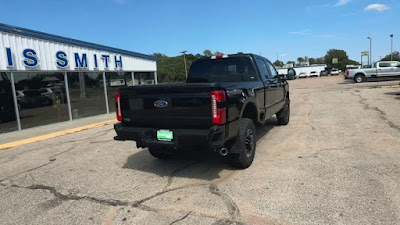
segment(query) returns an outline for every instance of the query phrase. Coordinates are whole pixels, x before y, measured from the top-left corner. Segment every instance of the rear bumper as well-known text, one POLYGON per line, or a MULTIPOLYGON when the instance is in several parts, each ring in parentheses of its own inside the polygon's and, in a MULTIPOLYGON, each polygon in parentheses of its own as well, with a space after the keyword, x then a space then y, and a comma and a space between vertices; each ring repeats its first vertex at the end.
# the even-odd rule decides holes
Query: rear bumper
POLYGON ((214 126, 209 129, 168 129, 173 131, 173 141, 162 141, 158 140, 156 134, 159 129, 155 128, 147 128, 127 126, 122 123, 118 123, 114 124, 114 128, 117 134, 113 139, 119 141, 131 140, 136 142, 137 147, 145 148, 146 147, 158 146, 179 148, 190 147, 197 147, 214 149, 223 147, 225 140, 225 126, 214 126))

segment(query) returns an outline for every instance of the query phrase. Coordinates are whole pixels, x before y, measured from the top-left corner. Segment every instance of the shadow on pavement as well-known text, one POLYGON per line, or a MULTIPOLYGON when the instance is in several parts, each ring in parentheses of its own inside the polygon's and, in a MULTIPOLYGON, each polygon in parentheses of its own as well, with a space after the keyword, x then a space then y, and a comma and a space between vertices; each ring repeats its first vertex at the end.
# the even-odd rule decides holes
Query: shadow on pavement
POLYGON ((385 94, 387 95, 400 96, 400 91, 396 91, 398 92, 386 92, 385 94))
POLYGON ((380 82, 395 81, 399 81, 400 79, 399 77, 389 77, 387 78, 368 78, 367 81, 362 82, 364 83, 356 83, 351 79, 344 79, 343 82, 337 84, 357 84, 374 83, 380 82))
POLYGON ((400 91, 396 91, 394 92, 388 92, 384 93, 387 95, 396 96, 394 97, 396 100, 400 100, 400 91))
MULTIPOLYGON (((122 168, 136 170, 144 172, 151 173, 161 176, 168 176, 181 177, 205 180, 212 180, 220 178, 219 174, 223 170, 237 170, 231 166, 230 166, 226 158, 223 158, 218 154, 212 151, 206 149, 195 151, 189 151, 181 152, 174 158, 165 160, 157 159, 150 155, 150 154, 146 148, 128 157, 127 161, 122 168)), ((265 125, 257 127, 256 141, 258 141, 262 138, 275 126, 277 126, 276 118, 268 119, 265 125)))

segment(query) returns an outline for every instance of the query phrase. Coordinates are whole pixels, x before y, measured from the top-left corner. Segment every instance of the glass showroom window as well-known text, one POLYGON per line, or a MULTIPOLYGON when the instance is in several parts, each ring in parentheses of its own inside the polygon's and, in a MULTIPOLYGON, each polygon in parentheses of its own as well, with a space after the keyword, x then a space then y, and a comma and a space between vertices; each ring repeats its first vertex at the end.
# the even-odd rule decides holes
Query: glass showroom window
POLYGON ((135 72, 134 75, 135 81, 135 85, 155 84, 154 73, 155 72, 135 72))
POLYGON ((67 100, 64 78, 64 73, 27 72, 13 72, 17 99, 22 129, 69 120, 67 100))
POLYGON ((71 105, 73 119, 75 119, 97 115, 106 113, 106 106, 104 90, 103 81, 103 76, 102 72, 69 72, 68 77, 69 89, 71 105))
POLYGON ((132 73, 130 72, 105 72, 107 87, 107 93, 109 105, 109 111, 114 113, 115 109, 115 102, 114 97, 115 95, 118 91, 120 87, 129 86, 133 86, 132 77, 132 73))
POLYGON ((17 130, 18 128, 16 119, 15 108, 12 93, 11 82, 11 78, 10 73, 0 72, 0 133, 3 133, 17 130))

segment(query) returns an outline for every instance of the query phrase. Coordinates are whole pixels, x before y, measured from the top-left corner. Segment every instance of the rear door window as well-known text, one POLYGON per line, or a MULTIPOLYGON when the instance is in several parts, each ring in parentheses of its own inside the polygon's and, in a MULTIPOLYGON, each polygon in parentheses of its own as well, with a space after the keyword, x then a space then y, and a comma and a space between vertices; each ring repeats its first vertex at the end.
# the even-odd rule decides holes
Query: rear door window
POLYGON ((261 58, 256 58, 256 63, 261 75, 261 78, 264 80, 270 79, 271 75, 264 60, 261 58))
POLYGON ((278 75, 278 74, 274 66, 268 61, 266 61, 266 63, 269 68, 271 76, 269 77, 272 79, 277 79, 278 75))
POLYGON ((400 63, 396 62, 392 62, 390 63, 391 65, 389 66, 394 67, 398 67, 400 64, 400 63))

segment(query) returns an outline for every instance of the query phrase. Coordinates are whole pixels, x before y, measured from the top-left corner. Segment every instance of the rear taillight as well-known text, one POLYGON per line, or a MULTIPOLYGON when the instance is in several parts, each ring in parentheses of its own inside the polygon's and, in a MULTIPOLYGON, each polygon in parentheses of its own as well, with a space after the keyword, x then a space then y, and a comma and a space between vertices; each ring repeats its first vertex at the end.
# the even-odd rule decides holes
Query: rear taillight
POLYGON ((349 71, 347 69, 346 74, 348 77, 349 75, 349 71))
POLYGON ((121 97, 120 93, 118 93, 115 95, 116 111, 116 116, 118 121, 122 121, 123 117, 122 118, 121 105, 121 97))
POLYGON ((210 100, 211 98, 211 110, 212 124, 216 125, 220 125, 225 123, 226 121, 226 108, 224 107, 217 107, 219 106, 218 103, 221 103, 226 101, 226 95, 224 91, 213 91, 212 90, 210 100))

